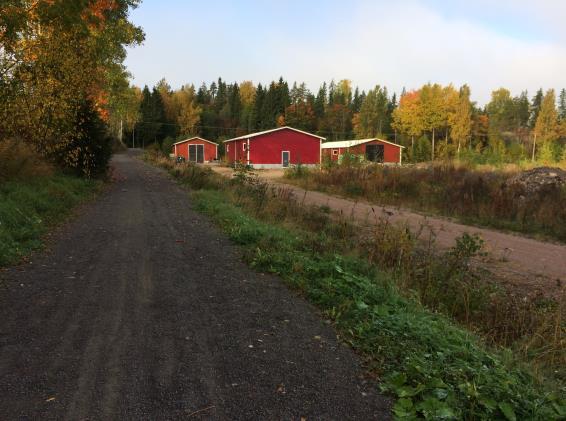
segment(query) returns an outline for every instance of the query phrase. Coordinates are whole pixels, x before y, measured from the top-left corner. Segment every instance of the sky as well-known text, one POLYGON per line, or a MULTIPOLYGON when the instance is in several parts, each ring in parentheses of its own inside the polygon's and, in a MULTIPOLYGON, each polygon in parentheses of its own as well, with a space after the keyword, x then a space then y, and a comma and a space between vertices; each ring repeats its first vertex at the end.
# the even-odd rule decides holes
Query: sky
POLYGON ((128 49, 126 64, 135 84, 152 86, 164 77, 174 89, 189 82, 198 86, 221 77, 228 82, 249 80, 266 84, 282 76, 290 83, 303 81, 315 93, 323 81, 350 79, 354 86, 367 90, 379 84, 394 92, 416 89, 428 82, 460 86, 467 83, 471 88, 472 98, 480 104, 488 103, 491 91, 506 86, 514 96, 527 89, 531 98, 539 88, 566 89, 566 0, 341 0, 240 0, 236 1, 220 0, 193 1, 171 0, 144 0, 140 7, 131 13, 131 20, 145 30, 146 40, 143 45, 128 49))

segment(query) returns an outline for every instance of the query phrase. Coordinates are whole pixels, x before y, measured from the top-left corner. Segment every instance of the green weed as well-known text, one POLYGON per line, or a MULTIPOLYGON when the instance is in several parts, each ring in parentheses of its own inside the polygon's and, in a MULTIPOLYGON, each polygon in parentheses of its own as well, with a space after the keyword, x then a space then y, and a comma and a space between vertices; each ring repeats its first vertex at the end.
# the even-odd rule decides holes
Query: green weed
POLYGON ((99 181, 88 180, 64 175, 54 175, 23 181, 13 181, 0 184, 0 266, 14 264, 34 250, 42 247, 42 236, 47 233, 49 228, 61 221, 68 215, 72 208, 92 195, 100 185, 99 181))

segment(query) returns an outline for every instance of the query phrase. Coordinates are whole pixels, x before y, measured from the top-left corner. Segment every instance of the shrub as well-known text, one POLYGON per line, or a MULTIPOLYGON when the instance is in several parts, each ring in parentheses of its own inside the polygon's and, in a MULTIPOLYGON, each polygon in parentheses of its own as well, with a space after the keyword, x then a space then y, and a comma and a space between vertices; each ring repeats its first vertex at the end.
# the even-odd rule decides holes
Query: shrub
POLYGON ((48 156, 59 166, 72 172, 77 175, 89 178, 95 177, 105 173, 112 153, 112 139, 108 134, 106 126, 95 109, 93 104, 89 99, 80 104, 76 118, 76 127, 69 141, 58 144, 57 148, 48 152, 48 156))
POLYGON ((172 153, 173 147, 174 142, 175 144, 175 139, 169 136, 163 140, 161 150, 165 155, 170 156, 168 155, 172 153))
POLYGON ((8 141, 0 141, 0 183, 12 180, 28 180, 33 178, 49 176, 53 173, 53 168, 46 160, 29 145, 21 141, 10 140, 8 141))

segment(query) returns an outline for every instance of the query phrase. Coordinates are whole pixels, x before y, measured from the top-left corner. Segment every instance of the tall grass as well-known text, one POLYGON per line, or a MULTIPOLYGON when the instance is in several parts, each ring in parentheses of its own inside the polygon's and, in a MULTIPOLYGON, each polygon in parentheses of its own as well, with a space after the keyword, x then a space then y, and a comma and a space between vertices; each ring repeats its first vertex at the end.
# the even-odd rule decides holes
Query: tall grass
POLYGON ((0 183, 0 266, 15 264, 33 251, 42 247, 43 243, 43 237, 53 225, 63 220, 71 211, 74 207, 88 198, 99 188, 101 182, 59 174, 54 174, 23 180, 17 180, 0 183))
POLYGON ((23 142, 0 140, 0 183, 8 181, 23 180, 40 177, 44 177, 52 175, 54 171, 52 167, 28 145, 24 144, 23 142))
POLYGON ((517 173, 510 171, 497 171, 475 170, 465 166, 459 166, 449 163, 430 166, 394 167, 371 165, 338 165, 330 166, 321 171, 301 171, 300 175, 291 169, 287 174, 289 180, 304 187, 355 197, 361 197, 373 202, 409 208, 417 210, 456 218, 466 223, 477 224, 529 234, 539 234, 566 242, 566 187, 562 188, 550 186, 542 189, 536 194, 527 194, 521 186, 506 187, 505 182, 517 173))
POLYGON ((464 235, 448 252, 438 252, 434 245, 434 234, 426 231, 412 233, 403 226, 395 226, 384 220, 378 220, 374 226, 363 229, 331 214, 328 209, 304 206, 288 189, 269 187, 244 169, 232 180, 221 178, 209 169, 191 165, 174 165, 166 159, 158 159, 159 165, 169 169, 181 182, 200 192, 195 196, 200 209, 212 215, 234 241, 246 247, 246 258, 255 268, 280 274, 321 308, 335 323, 348 342, 368 356, 380 373, 386 373, 386 388, 400 398, 395 408, 396 415, 454 419, 513 419, 513 413, 523 419, 560 419, 564 414, 564 405, 551 394, 545 394, 531 375, 514 367, 528 361, 541 378, 551 379, 561 385, 548 386, 559 395, 565 392, 566 343, 563 317, 564 301, 517 297, 513 293, 488 282, 488 275, 470 263, 481 253, 481 239, 464 235), (505 355, 488 351, 472 336, 449 323, 444 317, 448 317, 482 336, 484 342, 511 349, 505 355))

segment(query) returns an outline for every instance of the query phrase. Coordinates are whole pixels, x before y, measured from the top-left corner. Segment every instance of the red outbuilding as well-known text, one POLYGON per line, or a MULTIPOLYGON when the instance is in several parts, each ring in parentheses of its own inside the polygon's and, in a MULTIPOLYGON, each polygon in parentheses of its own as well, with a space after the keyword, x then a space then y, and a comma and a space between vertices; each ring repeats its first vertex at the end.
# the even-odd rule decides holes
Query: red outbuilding
POLYGON ((182 156, 186 161, 190 162, 201 163, 213 161, 218 159, 218 145, 215 143, 199 137, 193 137, 173 144, 173 153, 175 157, 182 156))
POLYGON ((353 140, 330 142, 326 142, 321 145, 322 151, 322 156, 337 161, 346 151, 351 154, 364 156, 367 161, 383 163, 391 163, 402 164, 402 151, 405 147, 385 140, 374 138, 370 139, 353 140))
POLYGON ((319 165, 321 157, 321 143, 325 138, 290 127, 281 127, 230 139, 225 141, 225 156, 229 163, 238 162, 251 165, 255 168, 282 168, 298 164, 309 166, 319 165))

